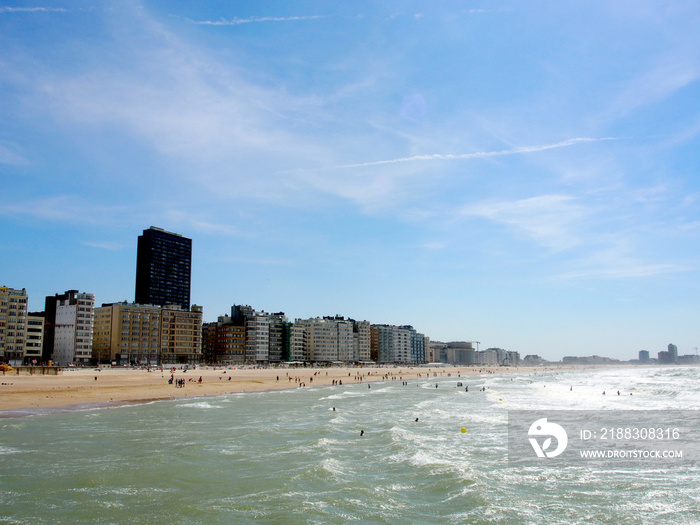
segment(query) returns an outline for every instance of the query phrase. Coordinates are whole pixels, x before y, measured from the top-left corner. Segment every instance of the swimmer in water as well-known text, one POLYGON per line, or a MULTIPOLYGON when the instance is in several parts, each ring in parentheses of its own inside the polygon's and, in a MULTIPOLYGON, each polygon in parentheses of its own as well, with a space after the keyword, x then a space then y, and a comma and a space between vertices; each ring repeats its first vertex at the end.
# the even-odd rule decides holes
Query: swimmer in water
POLYGON ((362 438, 364 435, 364 430, 361 430, 360 435, 362 438))

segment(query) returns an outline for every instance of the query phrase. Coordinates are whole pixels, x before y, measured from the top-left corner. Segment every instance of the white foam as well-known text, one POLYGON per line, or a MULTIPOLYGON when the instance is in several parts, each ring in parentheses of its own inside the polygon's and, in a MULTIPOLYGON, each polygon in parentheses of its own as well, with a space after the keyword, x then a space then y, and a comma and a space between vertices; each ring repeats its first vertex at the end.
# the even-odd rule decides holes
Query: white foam
POLYGON ((178 407, 190 408, 201 409, 220 409, 224 407, 217 405, 213 405, 208 402, 204 401, 198 402, 177 404, 178 407))

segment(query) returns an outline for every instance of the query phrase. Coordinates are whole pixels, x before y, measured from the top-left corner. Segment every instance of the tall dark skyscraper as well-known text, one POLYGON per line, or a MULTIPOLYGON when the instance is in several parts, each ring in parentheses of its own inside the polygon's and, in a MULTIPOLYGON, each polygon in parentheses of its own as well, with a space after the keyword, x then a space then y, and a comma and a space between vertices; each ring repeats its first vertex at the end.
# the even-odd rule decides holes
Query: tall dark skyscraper
POLYGON ((192 240, 178 234, 172 233, 156 227, 152 227, 143 231, 138 240, 135 298, 135 302, 139 304, 149 304, 162 306, 172 304, 180 305, 185 310, 190 310, 191 257, 192 249, 192 240))

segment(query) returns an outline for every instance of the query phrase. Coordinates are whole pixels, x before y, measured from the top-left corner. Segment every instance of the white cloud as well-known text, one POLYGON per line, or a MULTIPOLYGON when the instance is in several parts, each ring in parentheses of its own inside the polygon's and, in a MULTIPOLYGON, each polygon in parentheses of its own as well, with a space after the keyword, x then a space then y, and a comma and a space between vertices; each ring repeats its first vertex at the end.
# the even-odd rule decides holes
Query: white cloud
POLYGON ((203 20, 199 21, 186 18, 184 19, 191 23, 201 25, 224 26, 234 26, 252 23, 277 22, 300 21, 320 19, 325 17, 318 15, 311 16, 274 17, 262 17, 240 18, 235 17, 231 19, 209 20, 203 20))
POLYGON ((109 242, 105 241, 99 242, 94 242, 84 241, 83 244, 87 246, 104 250, 109 251, 120 251, 125 248, 124 243, 109 242))
POLYGON ((0 164, 3 164, 17 166, 26 165, 30 163, 24 156, 21 151, 21 149, 17 144, 7 141, 0 140, 0 164))
POLYGON ((66 12, 67 10, 63 8, 49 7, 18 7, 4 6, 0 6, 0 13, 30 12, 66 12))
POLYGON ((638 262, 630 265, 628 264, 617 266, 592 268, 575 271, 567 272, 557 276, 557 279, 566 280, 607 279, 650 277, 664 274, 684 272, 691 269, 682 265, 670 264, 645 264, 638 262))
POLYGON ((457 154, 429 154, 360 163, 336 166, 333 168, 352 168, 411 162, 428 161, 461 160, 465 160, 531 153, 571 146, 581 143, 605 141, 619 139, 612 137, 597 138, 585 137, 579 137, 555 143, 542 145, 518 147, 504 150, 489 151, 457 154))
POLYGON ((255 81, 245 70, 178 36, 140 10, 133 10, 108 19, 119 52, 118 59, 107 49, 85 47, 74 61, 81 64, 77 75, 72 67, 68 73, 38 60, 31 65, 15 64, 12 69, 22 69, 25 74, 14 81, 24 91, 26 104, 48 111, 61 129, 67 132, 91 130, 115 130, 132 139, 141 147, 161 156, 160 160, 177 164, 173 174, 195 178, 200 186, 215 190, 219 196, 244 193, 268 198, 278 194, 289 178, 278 175, 280 165, 306 165, 326 156, 328 149, 306 136, 304 131, 309 122, 322 120, 319 102, 312 97, 297 97, 287 92, 284 87, 271 87, 255 81), (126 34, 120 26, 127 23, 131 30, 126 34))
POLYGON ((120 215, 124 210, 118 207, 109 207, 72 195, 57 195, 49 197, 42 197, 23 201, 15 200, 0 204, 0 215, 9 215, 54 222, 61 222, 97 225, 112 221, 107 217, 115 217, 120 215))
POLYGON ((698 81, 700 77, 700 64, 695 56, 686 58, 674 56, 670 58, 665 56, 659 65, 652 67, 629 81, 611 101, 607 110, 599 116, 599 120, 608 121, 625 117, 643 107, 661 102, 687 86, 698 81))
POLYGON ((508 226, 525 234, 539 243, 548 247, 558 250, 570 248, 579 244, 580 240, 576 232, 576 226, 586 215, 586 210, 575 202, 573 197, 565 195, 542 195, 535 197, 512 201, 504 201, 484 202, 464 206, 460 211, 460 215, 464 217, 480 217, 496 223, 508 226))

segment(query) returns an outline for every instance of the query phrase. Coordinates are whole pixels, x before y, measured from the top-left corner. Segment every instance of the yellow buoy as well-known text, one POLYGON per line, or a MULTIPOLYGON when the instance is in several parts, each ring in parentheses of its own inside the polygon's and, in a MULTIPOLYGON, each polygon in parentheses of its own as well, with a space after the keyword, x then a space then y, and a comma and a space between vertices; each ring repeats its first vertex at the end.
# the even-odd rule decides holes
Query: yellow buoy
POLYGON ((466 433, 466 428, 464 427, 462 427, 461 430, 462 433, 466 433))

